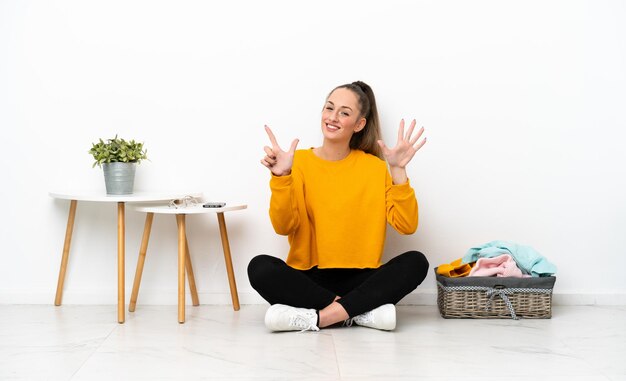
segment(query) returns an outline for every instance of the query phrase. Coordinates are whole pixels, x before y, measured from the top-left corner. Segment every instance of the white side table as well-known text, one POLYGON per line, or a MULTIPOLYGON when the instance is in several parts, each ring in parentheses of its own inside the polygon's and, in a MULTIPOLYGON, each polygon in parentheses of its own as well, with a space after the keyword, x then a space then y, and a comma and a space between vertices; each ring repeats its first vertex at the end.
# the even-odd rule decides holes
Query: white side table
POLYGON ((216 214, 218 221, 226 268, 229 281, 230 291, 234 310, 238 311, 240 307, 233 268, 230 248, 224 215, 225 212, 247 209, 247 204, 228 204, 220 208, 205 208, 200 204, 176 208, 167 205, 157 206, 135 206, 134 210, 147 213, 145 226, 135 276, 133 289, 129 306, 130 313, 135 310, 148 243, 154 214, 168 214, 176 216, 178 228, 178 322, 185 323, 185 271, 187 271, 193 305, 198 306, 199 302, 189 252, 186 234, 185 216, 191 214, 216 214))
POLYGON ((62 298, 64 280, 68 261, 73 228, 78 201, 117 203, 118 219, 118 323, 124 323, 125 319, 125 287, 124 283, 125 271, 125 203, 130 202, 146 202, 165 201, 184 198, 185 196, 200 197, 202 193, 162 192, 137 192, 130 195, 107 195, 103 192, 93 191, 78 192, 67 191, 49 192, 51 198, 70 200, 70 206, 61 263, 58 280, 55 301, 55 306, 60 306, 62 298))

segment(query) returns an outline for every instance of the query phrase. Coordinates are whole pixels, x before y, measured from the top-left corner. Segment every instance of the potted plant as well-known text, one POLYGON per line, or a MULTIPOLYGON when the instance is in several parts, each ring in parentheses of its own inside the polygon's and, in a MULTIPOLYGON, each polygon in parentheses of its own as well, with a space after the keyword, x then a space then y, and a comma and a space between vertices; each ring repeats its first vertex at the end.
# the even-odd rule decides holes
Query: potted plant
POLYGON ((102 167, 104 173, 106 189, 107 194, 114 195, 133 194, 134 178, 136 165, 143 160, 147 160, 147 150, 145 150, 142 143, 135 142, 134 140, 127 141, 116 136, 112 139, 108 139, 106 142, 101 139, 96 143, 92 143, 92 147, 88 152, 93 156, 95 160, 93 167, 97 165, 102 167))

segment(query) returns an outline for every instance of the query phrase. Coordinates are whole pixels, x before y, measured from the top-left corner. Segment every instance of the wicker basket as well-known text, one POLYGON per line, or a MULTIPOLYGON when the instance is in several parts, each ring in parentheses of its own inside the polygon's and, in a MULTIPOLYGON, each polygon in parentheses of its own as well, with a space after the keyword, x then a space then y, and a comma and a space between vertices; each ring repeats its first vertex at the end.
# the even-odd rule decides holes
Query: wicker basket
POLYGON ((522 278, 504 277, 469 277, 451 278, 436 274, 438 294, 437 301, 441 316, 445 318, 506 318, 510 319, 529 318, 551 318, 551 311, 552 291, 556 280, 555 276, 545 277, 522 278))

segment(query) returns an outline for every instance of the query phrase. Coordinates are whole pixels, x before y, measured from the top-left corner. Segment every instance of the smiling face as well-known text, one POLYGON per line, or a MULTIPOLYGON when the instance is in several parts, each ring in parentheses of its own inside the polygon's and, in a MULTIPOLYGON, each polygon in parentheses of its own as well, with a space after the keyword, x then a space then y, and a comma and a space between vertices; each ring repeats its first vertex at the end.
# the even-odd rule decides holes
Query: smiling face
POLYGON ((348 145, 353 134, 362 130, 366 124, 366 119, 362 116, 357 96, 352 90, 344 88, 338 88, 329 95, 322 113, 321 125, 324 138, 333 142, 346 142, 348 145))

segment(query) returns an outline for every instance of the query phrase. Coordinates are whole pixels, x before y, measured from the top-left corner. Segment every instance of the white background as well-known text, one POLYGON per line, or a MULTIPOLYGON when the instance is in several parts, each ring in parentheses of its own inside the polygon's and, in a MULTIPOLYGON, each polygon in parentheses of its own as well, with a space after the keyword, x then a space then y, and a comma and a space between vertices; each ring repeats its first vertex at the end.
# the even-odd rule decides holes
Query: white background
MULTIPOLYGON (((428 143, 407 168, 420 203, 420 226, 413 236, 401 236, 389 230, 385 259, 412 248, 425 252, 433 266, 461 257, 467 249, 498 238, 532 246, 558 266, 556 300, 561 303, 625 303, 624 252, 626 246, 625 153, 626 123, 626 2, 619 1, 312 1, 308 2, 268 1, 0 1, 0 108, 1 154, 0 303, 53 303, 69 203, 48 198, 48 190, 104 189, 102 173, 87 152, 93 142, 116 135, 145 142, 150 160, 138 166, 136 190, 201 190, 209 199, 246 202, 250 209, 226 215, 242 303, 263 302, 247 283, 246 265, 255 254, 266 253, 285 258, 287 239, 274 233, 268 219, 268 171, 259 164, 267 140, 262 125, 270 124, 284 147, 298 136, 301 149, 321 144, 320 111, 326 95, 334 86, 359 79, 368 82, 376 92, 385 139, 390 145, 394 140, 400 118, 415 119, 426 128, 428 143)), ((64 295, 64 303, 116 303, 116 214, 114 204, 79 203, 64 295)), ((230 303, 215 216, 193 216, 188 219, 190 246, 202 303, 230 303)), ((143 277, 140 303, 176 304, 176 230, 173 216, 156 216, 143 277)), ((145 217, 127 210, 127 296, 131 286, 145 217)), ((405 302, 434 304, 435 285, 432 273, 405 302)))

